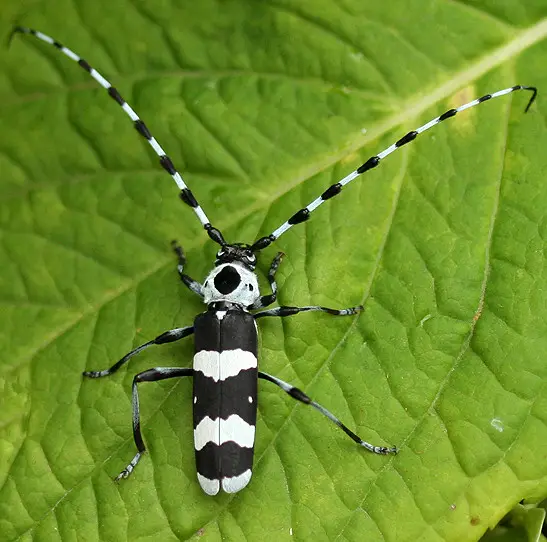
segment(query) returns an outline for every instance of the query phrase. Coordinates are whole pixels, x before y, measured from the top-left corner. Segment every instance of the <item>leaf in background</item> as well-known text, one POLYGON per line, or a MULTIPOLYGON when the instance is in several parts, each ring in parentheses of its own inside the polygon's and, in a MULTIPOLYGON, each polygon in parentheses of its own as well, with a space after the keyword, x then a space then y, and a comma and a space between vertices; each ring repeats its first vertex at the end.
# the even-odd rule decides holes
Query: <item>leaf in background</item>
POLYGON ((541 534, 545 518, 545 509, 535 504, 525 504, 525 505, 518 503, 492 531, 488 531, 481 539, 481 542, 501 542, 505 541, 510 542, 517 542, 521 540, 524 542, 543 542, 547 539, 541 534))
POLYGON ((179 202, 174 185, 118 106, 79 67, 48 45, 20 35, 0 57, 1 274, 0 532, 5 540, 395 540, 399 541, 476 540, 524 497, 547 494, 546 292, 545 229, 547 146, 545 115, 547 9, 542 1, 392 2, 201 1, 192 3, 142 2, 26 2, 5 1, 0 19, 4 37, 15 23, 38 28, 74 49, 116 85, 165 148, 214 223, 232 241, 251 241, 270 231, 359 164, 423 122, 474 97, 518 83, 538 86, 541 96, 526 116, 524 93, 492 101, 443 124, 393 155, 261 254, 262 273, 278 249, 288 254, 280 270, 280 303, 296 305, 315 303, 342 307, 365 303, 365 313, 353 320, 310 314, 283 321, 261 322, 261 368, 305 389, 370 441, 401 446, 396 459, 365 454, 317 414, 264 384, 261 388, 255 470, 251 485, 237 496, 206 497, 196 482, 192 444, 190 382, 164 382, 142 387, 141 402, 147 453, 130 479, 116 486, 111 480, 132 457, 130 389, 134 373, 155 366, 185 366, 191 364, 191 341, 147 351, 116 375, 102 381, 82 381, 81 371, 108 367, 129 349, 172 327, 188 325, 203 306, 178 281, 169 241, 176 236, 187 248, 189 274, 201 279, 212 265, 215 250, 190 210, 179 202))

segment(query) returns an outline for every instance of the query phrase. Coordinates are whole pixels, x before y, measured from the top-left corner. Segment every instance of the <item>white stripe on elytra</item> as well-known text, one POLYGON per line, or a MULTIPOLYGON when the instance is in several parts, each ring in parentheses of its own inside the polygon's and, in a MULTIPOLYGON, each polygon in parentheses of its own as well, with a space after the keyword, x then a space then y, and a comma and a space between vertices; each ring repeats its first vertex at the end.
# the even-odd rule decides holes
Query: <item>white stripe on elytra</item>
POLYGON ((220 352, 203 350, 198 352, 194 356, 193 366, 194 370, 201 372, 205 376, 211 378, 216 382, 220 380, 222 381, 226 379, 237 375, 242 371, 257 367, 257 358, 253 353, 240 349, 233 349, 220 352))
POLYGON ((202 350, 196 353, 193 360, 193 370, 201 372, 206 377, 212 378, 216 383, 220 378, 220 352, 202 350))
POLYGON ((225 420, 221 418, 210 419, 207 415, 201 420, 194 430, 194 446, 196 451, 201 450, 206 444, 210 442, 217 445, 221 445, 226 442, 234 442, 241 447, 252 448, 254 444, 255 432, 255 426, 247 423, 239 416, 234 414, 230 416, 225 420))
POLYGON ((207 416, 202 419, 194 430, 194 447, 196 451, 201 450, 209 441, 217 445, 219 444, 219 422, 220 418, 211 419, 211 418, 207 416))
POLYGON ((227 442, 234 442, 241 447, 250 448, 254 448, 255 432, 256 429, 254 425, 249 424, 238 415, 231 415, 225 420, 220 418, 220 444, 227 442))

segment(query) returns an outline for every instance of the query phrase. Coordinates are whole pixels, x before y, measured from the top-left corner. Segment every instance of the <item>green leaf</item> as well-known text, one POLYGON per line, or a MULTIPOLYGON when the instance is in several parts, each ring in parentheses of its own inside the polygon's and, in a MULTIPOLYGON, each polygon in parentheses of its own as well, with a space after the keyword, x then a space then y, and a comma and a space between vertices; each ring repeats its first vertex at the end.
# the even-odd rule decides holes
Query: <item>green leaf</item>
POLYGON ((546 539, 541 533, 545 519, 546 513, 545 509, 535 504, 525 504, 525 505, 518 503, 507 515, 493 530, 488 532, 481 538, 481 542, 500 542, 504 541, 511 542, 517 542, 517 540, 524 542, 544 542, 546 539))
POLYGON ((178 198, 176 188, 121 110, 83 70, 49 45, 19 34, 0 56, 1 303, 0 320, 0 530, 2 540, 242 540, 475 541, 522 499, 547 495, 547 312, 546 219, 547 8, 543 1, 319 1, 81 2, 5 1, 0 18, 5 38, 14 23, 35 27, 69 46, 114 83, 165 148, 213 222, 232 241, 250 242, 268 233, 342 177, 410 131, 452 107, 513 84, 536 85, 541 94, 526 116, 527 92, 492 100, 436 127, 389 157, 261 254, 261 281, 277 249, 287 253, 279 272, 280 304, 366 307, 358 318, 333 318, 318 313, 261 322, 261 368, 299 386, 370 442, 400 446, 397 457, 379 457, 361 450, 325 418, 264 382, 260 386, 258 431, 253 481, 242 493, 211 498, 203 494, 196 480, 192 447, 191 383, 168 381, 140 386, 143 431, 148 450, 132 476, 118 485, 111 480, 135 454, 131 431, 131 380, 136 373, 153 366, 189 366, 192 355, 191 341, 150 349, 108 379, 84 382, 81 371, 107 368, 130 349, 171 328, 190 324, 203 305, 179 282, 169 241, 179 238, 188 253, 188 273, 201 280, 212 266, 215 250, 192 213, 178 198))

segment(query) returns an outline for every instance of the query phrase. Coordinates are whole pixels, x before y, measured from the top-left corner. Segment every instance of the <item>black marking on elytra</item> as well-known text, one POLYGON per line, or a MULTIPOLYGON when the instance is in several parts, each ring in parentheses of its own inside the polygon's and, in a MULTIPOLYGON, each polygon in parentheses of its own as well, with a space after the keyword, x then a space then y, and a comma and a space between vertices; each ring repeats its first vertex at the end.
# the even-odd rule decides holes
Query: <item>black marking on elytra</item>
POLYGON ((336 183, 332 185, 326 190, 325 190, 321 196, 322 199, 325 200, 329 199, 335 196, 340 193, 342 189, 342 185, 340 183, 336 183))
POLYGON ((306 208, 302 208, 304 209, 301 209, 292 216, 288 221, 288 223, 292 225, 304 222, 304 221, 308 220, 310 213, 308 209, 306 208))
POLYGON ((192 192, 187 188, 183 189, 179 194, 180 199, 186 203, 188 205, 194 208, 198 207, 198 203, 192 192))
POLYGON ((258 335, 255 324, 253 315, 243 311, 228 311, 222 322, 222 336, 221 345, 223 350, 236 350, 238 347, 247 352, 251 352, 256 358, 258 355, 258 335))
POLYGON ((208 442, 201 450, 196 451, 196 467, 199 474, 209 479, 220 479, 224 477, 231 477, 240 475, 247 470, 252 468, 254 449, 242 447, 231 441, 223 443, 221 446, 208 442))
POLYGON ((195 351, 198 352, 203 350, 212 351, 217 351, 241 349, 245 351, 253 353, 256 358, 258 351, 258 338, 253 315, 245 311, 232 310, 228 310, 221 321, 219 320, 214 311, 208 311, 201 314, 196 317, 194 322, 195 338, 195 351))
POLYGON ((215 276, 214 280, 215 288, 222 294, 226 295, 231 293, 236 290, 239 285, 241 281, 241 277, 239 273, 233 266, 227 265, 215 276))
POLYGON ((125 101, 115 87, 112 86, 107 90, 108 94, 120 105, 124 105, 125 101))
POLYGON ((250 425, 256 424, 257 410, 256 404, 258 373, 256 368, 242 370, 236 375, 223 380, 216 381, 212 378, 206 377, 199 371, 194 371, 194 401, 193 424, 194 430, 201 420, 207 416, 212 419, 220 418, 225 419, 234 414, 239 416, 250 425), (252 402, 248 401, 251 396, 252 402))
POLYGON ((134 126, 138 133, 148 140, 149 141, 153 138, 149 130, 145 124, 142 120, 139 119, 134 122, 134 126))

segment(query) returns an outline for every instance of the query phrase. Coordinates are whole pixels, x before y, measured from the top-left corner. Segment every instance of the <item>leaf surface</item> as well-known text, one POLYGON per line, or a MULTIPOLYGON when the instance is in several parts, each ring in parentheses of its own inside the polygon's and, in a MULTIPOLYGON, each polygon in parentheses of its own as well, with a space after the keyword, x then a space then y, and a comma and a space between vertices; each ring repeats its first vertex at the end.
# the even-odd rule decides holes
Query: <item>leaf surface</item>
POLYGON ((392 155, 260 254, 261 282, 277 249, 287 254, 278 274, 281 305, 366 306, 360 317, 338 318, 317 314, 261 321, 261 369, 299 386, 368 441, 401 447, 398 457, 378 457, 361 450, 318 413, 294 402, 268 383, 260 384, 258 433, 253 481, 241 494, 207 498, 196 481, 192 444, 191 381, 163 382, 140 386, 143 429, 148 451, 130 479, 116 486, 111 480, 135 454, 131 430, 131 380, 136 373, 150 367, 191 365, 191 340, 148 350, 110 378, 84 382, 81 371, 106 368, 135 346, 171 328, 189 325, 203 306, 179 281, 169 243, 175 237, 186 247, 189 274, 201 281, 212 265, 216 248, 177 196, 176 188, 121 110, 84 71, 49 45, 19 34, 0 56, 1 305, 0 440, 0 530, 4 540, 240 540, 475 541, 521 499, 547 494, 547 301, 545 252, 547 193, 546 116, 547 8, 542 1, 395 1, 387 3, 212 0, 191 3, 145 2, 27 2, 8 0, 0 18, 4 37, 15 23, 37 28, 75 50, 120 90, 173 160, 211 220, 230 241, 250 242, 268 233, 342 177, 410 131, 452 107, 513 84, 536 85, 541 93, 527 115, 522 114, 529 95, 521 92, 474 108, 435 128, 392 155))

